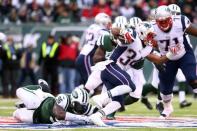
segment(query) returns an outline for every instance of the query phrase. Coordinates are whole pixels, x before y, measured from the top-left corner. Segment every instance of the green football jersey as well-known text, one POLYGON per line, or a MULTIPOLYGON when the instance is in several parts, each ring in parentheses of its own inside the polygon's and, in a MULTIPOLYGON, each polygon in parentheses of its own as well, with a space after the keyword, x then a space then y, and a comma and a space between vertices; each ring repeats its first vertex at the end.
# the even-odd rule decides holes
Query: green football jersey
POLYGON ((115 45, 110 34, 107 34, 100 36, 98 40, 97 41, 97 45, 102 47, 106 52, 106 56, 105 54, 106 59, 109 58, 109 57, 111 54, 115 46, 115 45))
POLYGON ((54 115, 53 113, 53 109, 55 102, 55 98, 53 97, 49 97, 45 99, 35 111, 33 115, 33 123, 38 124, 42 123, 49 124, 50 124, 57 121, 57 120, 54 115))

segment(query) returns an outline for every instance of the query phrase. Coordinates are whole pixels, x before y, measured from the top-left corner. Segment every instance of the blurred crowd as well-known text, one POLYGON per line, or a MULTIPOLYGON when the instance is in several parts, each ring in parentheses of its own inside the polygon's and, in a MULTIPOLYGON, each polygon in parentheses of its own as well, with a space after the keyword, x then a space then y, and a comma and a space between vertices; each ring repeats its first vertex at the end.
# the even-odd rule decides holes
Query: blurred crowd
POLYGON ((135 16, 140 17, 142 20, 146 20, 152 9, 153 9, 161 5, 166 5, 174 3, 178 4, 181 8, 183 14, 187 16, 192 22, 197 23, 197 0, 0 0, 0 22, 5 24, 14 23, 18 24, 30 22, 35 23, 43 23, 47 24, 56 22, 57 23, 63 23, 61 24, 70 23, 80 23, 78 22, 87 23, 93 21, 94 17, 100 12, 104 12, 113 18, 120 15, 126 16, 128 18, 135 16))
MULTIPOLYGON (((80 84, 80 79, 75 69, 75 61, 78 55, 79 39, 78 37, 74 35, 69 34, 61 37, 60 40, 56 40, 54 36, 49 35, 47 39, 41 43, 40 54, 34 50, 33 45, 30 40, 26 47, 23 47, 21 44, 14 41, 13 36, 8 35, 5 41, 1 41, 0 46, 0 54, 1 66, 0 71, 2 86, 2 94, 4 98, 11 97, 16 97, 15 92, 17 88, 22 86, 26 83, 31 84, 37 84, 37 79, 42 78, 49 82, 51 92, 55 95, 59 93, 66 93, 64 92, 70 93, 74 88, 80 84)), ((0 37, 3 38, 1 34, 0 33, 0 37)))

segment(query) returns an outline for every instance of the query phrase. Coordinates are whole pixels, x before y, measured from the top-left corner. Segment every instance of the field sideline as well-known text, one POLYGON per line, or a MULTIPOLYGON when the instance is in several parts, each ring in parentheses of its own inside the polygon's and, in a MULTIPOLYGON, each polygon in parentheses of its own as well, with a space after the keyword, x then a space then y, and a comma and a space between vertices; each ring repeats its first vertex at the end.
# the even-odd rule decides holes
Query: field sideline
MULTIPOLYGON (((197 118, 197 99, 195 99, 191 96, 187 96, 187 100, 192 102, 192 106, 187 108, 181 109, 179 108, 178 97, 176 96, 174 96, 173 102, 174 110, 175 110, 172 116, 173 117, 186 117, 197 118)), ((118 113, 117 115, 122 116, 141 116, 139 117, 146 116, 155 117, 159 117, 158 113, 157 113, 156 109, 151 110, 147 110, 145 106, 140 102, 137 103, 126 107, 126 111, 122 113, 118 113)), ((18 99, 4 99, 0 98, 0 116, 12 116, 12 113, 14 110, 15 109, 14 104, 17 100, 18 99)), ((144 128, 110 128, 111 131, 112 130, 130 130, 132 129, 134 131, 151 131, 164 130, 168 130, 172 131, 177 130, 176 128, 158 128, 160 127, 154 128, 146 128, 142 127, 144 128)), ((91 129, 87 128, 83 129, 72 129, 68 128, 70 129, 65 129, 68 130, 86 131, 89 130, 109 130, 110 129, 105 128, 96 128, 91 129)), ((150 99, 151 102, 154 106, 155 107, 156 100, 156 96, 151 96, 150 99)), ((185 131, 188 130, 192 131, 195 130, 197 131, 197 128, 192 128, 188 129, 184 128, 179 128, 177 129, 185 131)), ((9 130, 13 130, 12 129, 9 129, 9 130)), ((14 130, 16 130, 17 129, 13 129, 14 130)), ((4 130, 6 129, 1 129, 4 130)), ((54 130, 53 128, 52 130, 54 130)))

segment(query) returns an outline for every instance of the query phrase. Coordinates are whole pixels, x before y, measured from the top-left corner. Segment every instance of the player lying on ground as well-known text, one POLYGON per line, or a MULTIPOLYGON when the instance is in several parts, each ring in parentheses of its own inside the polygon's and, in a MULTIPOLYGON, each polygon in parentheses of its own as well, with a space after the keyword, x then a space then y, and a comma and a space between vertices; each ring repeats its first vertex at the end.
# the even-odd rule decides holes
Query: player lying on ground
POLYGON ((89 97, 87 92, 83 89, 79 88, 79 87, 74 90, 73 90, 71 94, 60 94, 56 97, 55 97, 49 93, 45 92, 42 90, 43 84, 46 88, 48 85, 45 80, 41 80, 40 82, 39 80, 39 85, 31 85, 19 88, 16 92, 17 97, 21 100, 23 104, 21 108, 16 109, 13 114, 14 117, 22 122, 25 122, 37 124, 41 123, 50 124, 54 122, 56 122, 60 120, 71 121, 78 121, 80 120, 85 121, 89 121, 87 115, 89 115, 97 111, 98 109, 88 103, 89 97))

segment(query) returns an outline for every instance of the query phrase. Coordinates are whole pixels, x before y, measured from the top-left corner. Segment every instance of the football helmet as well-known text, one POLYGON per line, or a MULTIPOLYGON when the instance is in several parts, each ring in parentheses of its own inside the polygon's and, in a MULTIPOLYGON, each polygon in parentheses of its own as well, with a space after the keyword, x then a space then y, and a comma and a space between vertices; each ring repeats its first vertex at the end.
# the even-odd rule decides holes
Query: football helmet
POLYGON ((129 25, 128 23, 129 27, 135 28, 143 21, 138 17, 133 17, 129 19, 129 25))
POLYGON ((87 91, 85 89, 81 88, 76 88, 72 91, 71 96, 71 103, 73 107, 74 112, 78 114, 82 114, 86 112, 88 107, 89 96, 87 91))
POLYGON ((173 16, 174 15, 180 15, 181 14, 181 10, 179 6, 175 4, 171 4, 169 5, 168 6, 168 7, 170 10, 173 16))
POLYGON ((128 19, 124 16, 117 16, 114 21, 114 23, 118 23, 124 25, 126 27, 128 23, 127 20, 128 19))
POLYGON ((69 105, 69 99, 67 95, 65 94, 60 94, 55 97, 56 103, 66 111, 69 105))
POLYGON ((144 42, 150 44, 148 45, 156 46, 156 41, 154 39, 155 36, 154 29, 150 23, 148 22, 141 22, 143 23, 139 24, 139 29, 138 27, 136 31, 140 39, 144 41, 144 42))
POLYGON ((155 16, 156 22, 158 26, 162 31, 166 31, 170 29, 172 26, 172 15, 170 9, 169 10, 168 6, 162 5, 164 6, 160 6, 156 9, 155 14, 155 16))
POLYGON ((103 26, 107 29, 110 29, 111 25, 111 20, 110 16, 105 13, 100 13, 96 15, 95 18, 95 23, 101 26, 103 26))

